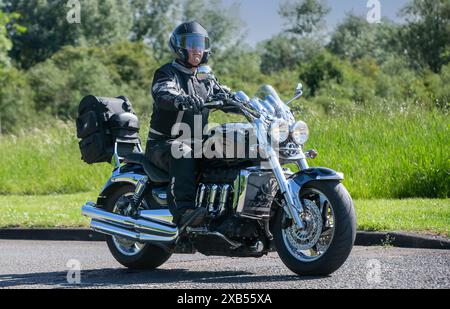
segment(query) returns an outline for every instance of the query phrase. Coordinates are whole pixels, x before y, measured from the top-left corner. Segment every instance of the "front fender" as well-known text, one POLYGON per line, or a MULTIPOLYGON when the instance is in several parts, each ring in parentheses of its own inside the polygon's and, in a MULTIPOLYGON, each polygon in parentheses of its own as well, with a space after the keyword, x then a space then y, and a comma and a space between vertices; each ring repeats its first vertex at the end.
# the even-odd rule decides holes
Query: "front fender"
POLYGON ((318 167, 316 168, 312 168, 305 170, 299 172, 291 176, 288 180, 290 184, 295 186, 296 190, 300 191, 306 184, 312 181, 327 181, 331 180, 340 181, 344 180, 344 174, 333 170, 328 168, 318 167))

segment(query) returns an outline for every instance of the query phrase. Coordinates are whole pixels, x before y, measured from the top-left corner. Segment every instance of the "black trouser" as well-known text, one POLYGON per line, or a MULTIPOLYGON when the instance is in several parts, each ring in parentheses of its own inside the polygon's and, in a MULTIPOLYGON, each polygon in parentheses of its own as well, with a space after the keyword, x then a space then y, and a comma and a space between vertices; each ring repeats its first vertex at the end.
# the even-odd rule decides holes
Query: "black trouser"
POLYGON ((146 152, 146 157, 155 165, 159 168, 169 173, 170 179, 170 185, 168 189, 168 206, 175 220, 184 210, 195 208, 196 186, 196 180, 198 173, 198 159, 193 158, 191 147, 176 140, 153 140, 149 139, 147 143, 146 152), (174 148, 183 150, 186 155, 179 159, 174 158, 172 151, 174 148))

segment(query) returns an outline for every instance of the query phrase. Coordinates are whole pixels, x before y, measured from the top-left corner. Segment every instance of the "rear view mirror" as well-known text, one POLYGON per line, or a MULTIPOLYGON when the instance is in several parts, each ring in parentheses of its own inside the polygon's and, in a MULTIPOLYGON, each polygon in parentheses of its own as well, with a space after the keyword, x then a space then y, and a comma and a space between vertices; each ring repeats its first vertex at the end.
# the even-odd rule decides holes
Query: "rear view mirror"
POLYGON ((295 96, 302 95, 303 93, 303 84, 301 83, 299 83, 296 88, 295 92, 295 96))
POLYGON ((303 85, 304 84, 301 83, 297 84, 297 86, 295 90, 295 94, 294 98, 293 98, 286 103, 286 105, 288 105, 295 101, 296 100, 298 100, 303 94, 303 85))
POLYGON ((196 76, 199 81, 207 81, 214 80, 215 78, 214 74, 210 66, 206 65, 201 65, 203 66, 198 67, 197 71, 196 76))

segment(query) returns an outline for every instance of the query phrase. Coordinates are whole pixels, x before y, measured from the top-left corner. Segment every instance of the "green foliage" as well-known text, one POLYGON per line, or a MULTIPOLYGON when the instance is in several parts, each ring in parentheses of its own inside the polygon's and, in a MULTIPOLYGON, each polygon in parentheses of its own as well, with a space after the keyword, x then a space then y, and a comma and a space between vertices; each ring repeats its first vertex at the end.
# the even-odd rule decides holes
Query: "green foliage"
POLYGON ((327 52, 323 52, 317 54, 308 62, 302 64, 300 68, 300 79, 305 82, 307 90, 311 96, 314 96, 324 82, 328 82, 333 81, 339 83, 342 81, 342 74, 341 65, 336 57, 327 52))
POLYGON ((205 0, 191 0, 183 2, 182 21, 190 21, 195 20, 202 24, 208 31, 211 39, 213 52, 215 55, 216 59, 220 58, 231 49, 242 43, 243 36, 241 35, 241 31, 243 23, 238 16, 239 7, 234 5, 226 9, 221 6, 221 0, 210 0, 206 2, 205 0))
POLYGON ((399 49, 396 37, 398 37, 399 27, 387 20, 383 20, 380 24, 370 24, 365 17, 348 14, 345 19, 337 28, 334 32, 328 47, 332 53, 346 59, 355 60, 370 57, 377 60, 378 63, 383 63, 391 54, 396 54, 399 49))
MULTIPOLYGON (((344 171, 348 175, 346 183, 354 196, 362 198, 449 197, 448 116, 450 91, 449 4, 445 1, 414 0, 402 11, 407 21, 399 26, 384 19, 381 24, 370 24, 363 18, 350 14, 331 35, 328 46, 321 32, 328 9, 322 1, 292 1, 281 7, 280 13, 287 22, 289 33, 279 34, 253 48, 242 44, 242 21, 237 17, 238 5, 225 9, 219 1, 194 0, 175 3, 165 0, 129 0, 82 1, 81 24, 69 24, 66 19, 68 9, 64 0, 0 1, 0 133, 0 155, 5 160, 0 171, 0 194, 32 194, 65 193, 98 190, 110 172, 109 165, 87 166, 81 162, 73 122, 80 99, 87 94, 102 96, 128 96, 141 117, 142 137, 146 136, 151 107, 150 87, 155 69, 171 58, 166 44, 170 33, 179 21, 198 19, 210 32, 213 44, 213 56, 210 63, 219 79, 235 91, 243 90, 252 96, 262 84, 272 84, 284 99, 291 99, 296 82, 305 83, 305 100, 292 104, 293 110, 310 124, 312 135, 308 144, 323 153, 315 163, 344 171), (69 125, 56 119, 68 121, 69 125)), ((239 118, 215 112, 212 118, 214 122, 243 121, 239 118)))
POLYGON ((305 36, 313 35, 319 33, 325 26, 325 22, 324 20, 331 10, 323 0, 296 0, 293 2, 286 2, 280 6, 279 13, 286 21, 288 27, 287 31, 296 35, 305 36))
MULTIPOLYGON (((448 128, 448 115, 437 112, 425 112, 418 109, 404 112, 376 113, 354 113, 341 116, 335 115, 317 117, 316 113, 304 113, 299 116, 307 121, 310 127, 311 137, 306 146, 319 150, 319 158, 309 163, 314 166, 328 166, 345 173, 346 177, 345 183, 354 198, 450 197, 450 181, 448 161, 450 150, 450 144, 448 128)), ((5 136, 0 139, 0 155, 3 159, 0 175, 0 194, 36 194, 69 193, 99 191, 111 172, 112 167, 107 164, 88 166, 81 161, 73 122, 66 124, 52 120, 52 128, 27 130, 15 136, 5 136)), ((148 131, 148 118, 142 118, 141 136, 145 137, 148 131)), ((214 116, 214 121, 221 122, 231 120, 226 116, 214 116)))
MULTIPOLYGON (((71 62, 66 63, 61 67, 52 59, 46 61, 35 66, 30 70, 29 75, 30 84, 34 91, 34 101, 39 112, 59 117, 63 119, 67 119, 76 115, 77 105, 83 96, 94 93, 100 96, 104 96, 108 94, 112 95, 117 92, 117 85, 113 82, 119 80, 116 72, 113 76, 105 66, 92 58, 77 59, 67 58, 71 62), (72 74, 66 74, 66 70, 70 70, 72 74)), ((63 49, 61 54, 55 54, 61 57, 64 52, 63 49)))
POLYGON ((81 0, 81 22, 75 43, 81 43, 85 42, 88 45, 105 45, 128 39, 131 30, 132 24, 131 10, 128 1, 118 0, 105 0, 99 1, 85 0, 81 0))
POLYGON ((132 9, 133 17, 132 40, 137 41, 146 40, 155 52, 155 58, 159 60, 163 59, 168 56, 167 43, 169 37, 171 33, 176 26, 175 21, 180 9, 180 3, 169 0, 131 0, 130 3, 132 9))
POLYGON ((298 64, 307 62, 311 60, 315 54, 321 51, 322 47, 316 40, 307 38, 298 39, 298 38, 286 35, 277 35, 270 39, 259 44, 258 48, 261 52, 261 71, 265 74, 272 74, 286 69, 291 70, 295 69, 298 64))
POLYGON ((450 2, 447 0, 414 0, 401 11, 407 22, 404 26, 401 34, 402 42, 411 60, 416 67, 421 67, 428 66, 433 72, 439 72, 442 66, 448 63, 450 59, 450 2))
POLYGON ((150 111, 149 87, 156 64, 146 46, 141 43, 135 43, 123 42, 101 48, 73 47, 64 48, 50 59, 33 67, 28 74, 29 82, 34 92, 34 101, 38 112, 52 115, 64 119, 76 118, 78 104, 83 96, 90 94, 101 96, 112 96, 127 95, 139 112, 150 111))
POLYGON ((0 11, 0 68, 4 67, 8 65, 9 65, 9 59, 7 55, 8 51, 12 48, 12 44, 7 35, 7 30, 6 25, 8 24, 9 20, 9 19, 6 14, 0 11))
POLYGON ((311 129, 311 136, 307 146, 319 150, 319 157, 312 163, 316 166, 329 166, 340 171, 344 171, 346 175, 345 183, 354 197, 361 198, 450 197, 449 155, 450 151, 450 139, 448 123, 448 115, 437 112, 425 112, 418 109, 402 112, 394 111, 382 113, 378 112, 348 113, 342 116, 336 115, 328 117, 317 117, 313 115, 304 115, 311 129))
POLYGON ((52 122, 47 122, 47 129, 27 129, 14 135, 5 136, 0 138, 0 155, 5 158, 0 173, 0 194, 35 194, 39 195, 51 193, 66 193, 90 191, 100 191, 101 183, 105 181, 111 171, 111 167, 107 165, 88 166, 82 162, 78 146, 78 142, 74 123, 66 124, 52 118, 52 122))
MULTIPOLYGON (((13 31, 17 33, 21 33, 25 32, 26 28, 18 24, 14 21, 20 16, 16 13, 6 13, 0 10, 0 68, 10 67, 10 59, 7 53, 12 49, 13 45, 8 33, 13 31)), ((0 0, 0 9, 3 3, 0 0)))
POLYGON ((315 55, 310 61, 299 66, 300 80, 306 84, 306 96, 315 97, 314 101, 321 105, 328 114, 343 114, 359 110, 370 111, 383 111, 407 109, 416 106, 429 110, 437 108, 448 111, 450 87, 447 82, 448 78, 448 65, 443 67, 441 74, 436 74, 430 71, 416 72, 410 68, 408 62, 401 57, 392 56, 387 58, 381 66, 375 59, 368 57, 352 61, 338 58, 328 52, 323 52, 315 55))
POLYGON ((0 133, 10 133, 15 131, 19 127, 25 127, 31 123, 33 114, 34 106, 32 105, 31 90, 27 82, 25 73, 14 68, 0 68, 0 133))
POLYGON ((227 61, 221 61, 221 59, 217 59, 213 56, 211 61, 211 65, 215 72, 215 74, 221 82, 234 89, 244 90, 250 93, 256 91, 255 87, 260 86, 263 81, 260 69, 261 64, 261 60, 259 56, 256 52, 250 52, 243 50, 243 48, 231 49, 226 56, 227 61))
POLYGON ((81 0, 80 13, 80 23, 70 23, 67 19, 71 9, 65 0, 38 0, 34 1, 22 0, 4 1, 3 8, 6 12, 21 14, 17 21, 27 28, 26 32, 11 31, 10 35, 14 45, 10 55, 24 68, 29 68, 35 64, 46 60, 65 45, 96 44, 108 44, 122 39, 126 39, 131 29, 131 14, 127 2, 118 0, 107 0, 101 1, 81 0))

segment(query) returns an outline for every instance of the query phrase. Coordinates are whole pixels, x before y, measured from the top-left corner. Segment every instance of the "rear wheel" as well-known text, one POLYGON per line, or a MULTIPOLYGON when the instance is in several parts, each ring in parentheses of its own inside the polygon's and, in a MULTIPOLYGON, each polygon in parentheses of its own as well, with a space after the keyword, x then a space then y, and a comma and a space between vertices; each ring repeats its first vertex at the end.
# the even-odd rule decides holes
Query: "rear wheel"
MULTIPOLYGON (((148 244, 141 243, 118 237, 106 235, 106 240, 109 250, 117 261, 124 266, 131 269, 143 269, 150 270, 155 269, 162 265, 171 257, 171 253, 169 253, 160 247, 148 244)), ((130 185, 124 185, 107 197, 104 210, 125 216, 123 206, 128 204, 134 193, 134 186, 130 185)))
POLYGON ((356 217, 352 200, 346 189, 341 183, 332 181, 319 181, 308 183, 300 193, 300 198, 305 210, 302 218, 306 223, 305 230, 297 230, 293 221, 288 218, 283 208, 279 208, 276 215, 273 229, 276 248, 281 259, 288 268, 299 275, 318 276, 329 275, 341 267, 348 257, 353 247, 356 235, 356 217))

